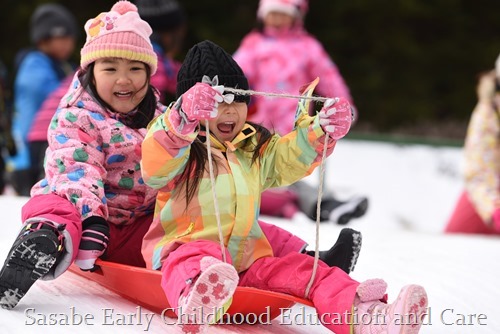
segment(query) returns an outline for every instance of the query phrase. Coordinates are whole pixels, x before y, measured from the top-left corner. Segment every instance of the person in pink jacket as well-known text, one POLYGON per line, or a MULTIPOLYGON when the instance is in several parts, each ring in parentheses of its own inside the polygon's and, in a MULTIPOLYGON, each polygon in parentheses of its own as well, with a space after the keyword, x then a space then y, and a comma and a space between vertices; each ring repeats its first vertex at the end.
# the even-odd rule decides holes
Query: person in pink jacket
MULTIPOLYGON (((323 96, 330 97, 336 96, 345 98, 353 105, 351 94, 339 70, 318 40, 306 31, 303 24, 308 8, 308 0, 260 0, 257 15, 257 28, 244 37, 239 47, 234 54, 235 59, 241 67, 248 79, 250 87, 254 90, 263 92, 297 94, 304 84, 312 81, 317 77, 321 78, 315 92, 323 96)), ((274 189, 263 192, 262 213, 274 216, 292 217, 301 210, 311 219, 316 220, 316 188, 305 182, 299 182, 285 189, 274 189)), ((249 119, 283 135, 291 131, 295 115, 295 103, 294 99, 263 96, 254 96, 251 102, 249 119)), ((321 221, 329 221, 343 225, 348 223, 351 219, 363 216, 368 209, 368 199, 363 196, 355 196, 345 201, 339 200, 329 193, 325 193, 322 202, 321 221)))
POLYGON ((177 93, 178 99, 166 112, 151 123, 142 146, 141 172, 147 184, 158 190, 154 219, 143 241, 142 251, 148 268, 162 271, 161 285, 170 305, 178 317, 177 323, 184 333, 207 333, 209 323, 217 323, 231 303, 237 285, 290 294, 301 297, 307 296, 313 303, 322 324, 336 334, 418 333, 427 304, 427 295, 420 285, 408 285, 402 289, 394 304, 383 303, 386 287, 384 280, 374 279, 359 283, 338 268, 319 262, 312 282, 314 259, 308 255, 292 252, 282 257, 275 257, 269 241, 258 223, 261 192, 268 188, 286 186, 310 174, 320 164, 323 154, 330 156, 337 142, 349 132, 352 115, 350 104, 343 98, 327 99, 318 115, 308 115, 308 104, 303 98, 298 106, 294 130, 283 136, 273 134, 263 126, 247 121, 249 96, 242 94, 227 94, 226 88, 248 89, 248 82, 240 67, 226 51, 211 41, 203 41, 191 47, 178 74, 177 93))
MULTIPOLYGON (((45 177, 31 189, 31 198, 22 208, 22 228, 11 249, 0 272, 0 306, 9 309, 14 308, 38 278, 49 280, 60 276, 74 262, 83 270, 94 270, 96 258, 101 257, 106 260, 141 267, 146 265, 141 252, 142 240, 152 221, 157 190, 146 185, 141 175, 141 148, 148 124, 154 117, 162 114, 167 109, 159 101, 159 93, 149 82, 157 67, 157 57, 149 40, 151 27, 140 18, 134 5, 127 1, 118 1, 109 12, 100 14, 86 23, 87 40, 81 51, 81 66, 68 85, 67 94, 57 103, 51 99, 52 107, 57 109, 48 129, 48 149, 46 154, 45 177)), ((307 245, 303 240, 275 226, 262 223, 262 228, 272 242, 275 254, 283 256, 290 252, 304 252, 307 245)), ((351 271, 360 246, 354 247, 340 235, 338 243, 325 254, 335 265, 351 271)))
POLYGON ((464 151, 464 182, 465 188, 458 200, 445 228, 445 233, 458 233, 477 234, 500 235, 500 119, 500 55, 496 61, 495 69, 481 75, 477 88, 478 101, 472 113, 465 140, 464 151))

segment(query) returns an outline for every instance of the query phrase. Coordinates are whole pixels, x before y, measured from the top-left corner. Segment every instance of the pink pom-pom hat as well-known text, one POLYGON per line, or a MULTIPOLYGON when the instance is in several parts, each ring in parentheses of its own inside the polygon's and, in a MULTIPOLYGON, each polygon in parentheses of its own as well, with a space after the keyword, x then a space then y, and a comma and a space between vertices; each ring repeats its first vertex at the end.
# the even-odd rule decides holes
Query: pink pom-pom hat
POLYGON ((87 21, 85 25, 86 38, 86 42, 81 51, 81 59, 80 64, 82 68, 86 68, 90 64, 96 60, 102 58, 123 58, 131 60, 145 62, 151 69, 151 74, 155 74, 157 67, 157 56, 154 51, 150 39, 152 30, 148 23, 140 18, 137 7, 129 1, 122 0, 117 2, 110 11, 101 13, 96 17, 87 21))

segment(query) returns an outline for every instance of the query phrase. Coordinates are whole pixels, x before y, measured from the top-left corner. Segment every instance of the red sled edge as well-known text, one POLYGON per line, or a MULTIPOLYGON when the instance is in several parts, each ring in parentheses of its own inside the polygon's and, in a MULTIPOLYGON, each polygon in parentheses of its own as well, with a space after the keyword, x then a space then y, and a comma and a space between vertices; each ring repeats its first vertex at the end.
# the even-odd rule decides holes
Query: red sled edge
MULTIPOLYGON (((144 307, 156 313, 170 317, 176 317, 166 298, 160 284, 161 280, 161 272, 132 266, 99 260, 95 263, 100 267, 95 272, 83 271, 75 265, 71 266, 69 270, 78 275, 95 282, 137 305, 144 307)), ((227 312, 230 316, 240 317, 252 321, 249 316, 256 319, 265 320, 272 320, 297 303, 313 307, 312 303, 308 300, 285 294, 248 287, 238 287, 235 292, 232 303, 227 312)))

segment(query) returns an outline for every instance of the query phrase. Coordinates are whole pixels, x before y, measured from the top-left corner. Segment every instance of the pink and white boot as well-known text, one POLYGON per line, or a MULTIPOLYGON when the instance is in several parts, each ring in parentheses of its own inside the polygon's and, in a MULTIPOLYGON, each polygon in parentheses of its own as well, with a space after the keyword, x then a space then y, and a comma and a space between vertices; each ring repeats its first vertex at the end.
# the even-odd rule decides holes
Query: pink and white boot
POLYGON ((223 315, 229 307, 232 301, 232 297, 238 284, 239 276, 234 267, 213 257, 207 256, 201 259, 201 273, 191 284, 179 298, 178 323, 184 333, 189 334, 207 333, 208 329, 208 325, 216 323, 223 315))
POLYGON ((354 305, 354 334, 415 334, 419 332, 426 313, 428 299, 424 288, 418 285, 408 285, 402 288, 396 300, 390 305, 379 300, 384 298, 387 285, 383 280, 377 279, 373 279, 361 283, 357 290, 357 294, 354 305))

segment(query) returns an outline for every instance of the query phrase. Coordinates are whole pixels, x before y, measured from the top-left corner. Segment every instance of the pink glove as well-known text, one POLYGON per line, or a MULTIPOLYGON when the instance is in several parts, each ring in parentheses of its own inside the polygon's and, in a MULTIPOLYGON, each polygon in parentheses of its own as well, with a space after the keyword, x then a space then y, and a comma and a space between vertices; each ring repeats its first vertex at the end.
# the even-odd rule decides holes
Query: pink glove
POLYGON ((181 110, 186 114, 188 121, 212 119, 218 116, 218 104, 224 100, 222 94, 224 90, 224 86, 212 86, 206 83, 202 83, 198 82, 182 95, 181 110))
POLYGON ((493 212, 492 226, 495 231, 500 232, 500 208, 498 208, 493 212))
POLYGON ((344 137, 349 132, 353 117, 351 105, 349 103, 345 98, 335 98, 326 100, 321 110, 318 114, 320 124, 325 132, 334 140, 338 140, 344 137))
POLYGON ((198 82, 184 93, 176 102, 173 106, 171 111, 168 116, 171 123, 180 134, 186 135, 194 131, 201 119, 208 119, 215 118, 218 113, 218 104, 224 100, 222 94, 224 90, 224 86, 212 86, 206 83, 202 83, 198 82))

